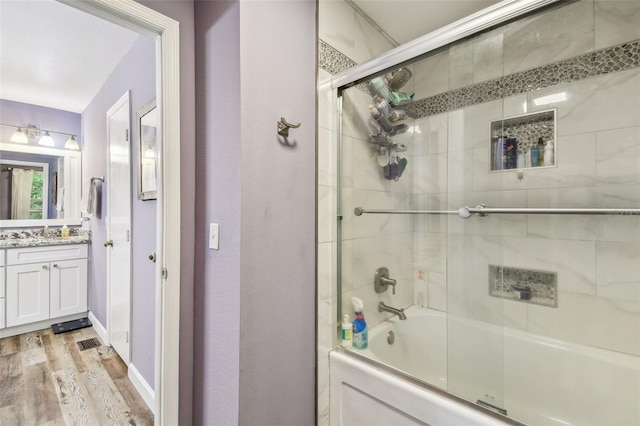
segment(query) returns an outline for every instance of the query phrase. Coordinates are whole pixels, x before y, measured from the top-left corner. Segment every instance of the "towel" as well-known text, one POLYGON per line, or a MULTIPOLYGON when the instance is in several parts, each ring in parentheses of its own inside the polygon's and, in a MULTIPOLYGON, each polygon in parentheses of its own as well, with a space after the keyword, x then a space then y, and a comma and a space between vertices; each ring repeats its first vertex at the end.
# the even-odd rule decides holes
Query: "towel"
POLYGON ((64 211, 64 189, 65 188, 61 187, 58 189, 57 196, 57 200, 56 209, 58 213, 63 213, 64 211))
POLYGON ((85 214, 86 217, 90 217, 94 215, 95 211, 96 192, 95 185, 93 179, 87 179, 83 181, 83 189, 81 203, 81 212, 85 214))

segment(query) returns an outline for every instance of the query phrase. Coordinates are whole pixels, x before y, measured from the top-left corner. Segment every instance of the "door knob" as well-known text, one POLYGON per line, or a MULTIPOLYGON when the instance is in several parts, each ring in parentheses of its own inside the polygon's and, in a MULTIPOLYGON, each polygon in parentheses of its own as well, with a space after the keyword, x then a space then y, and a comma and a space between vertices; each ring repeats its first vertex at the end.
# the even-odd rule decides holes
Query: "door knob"
POLYGON ((154 252, 149 255, 149 260, 153 262, 154 263, 156 263, 156 253, 154 252))
POLYGON ((104 247, 113 247, 113 240, 108 240, 104 242, 104 247))

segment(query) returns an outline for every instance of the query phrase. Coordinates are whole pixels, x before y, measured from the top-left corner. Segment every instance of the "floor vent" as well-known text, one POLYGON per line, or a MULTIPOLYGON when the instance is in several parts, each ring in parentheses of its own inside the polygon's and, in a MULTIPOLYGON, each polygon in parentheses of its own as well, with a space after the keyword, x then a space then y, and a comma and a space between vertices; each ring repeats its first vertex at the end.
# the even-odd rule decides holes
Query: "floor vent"
POLYGON ((100 341, 96 338, 91 338, 82 341, 78 341, 77 344, 79 348, 80 351, 82 351, 100 346, 102 346, 101 345, 100 341))

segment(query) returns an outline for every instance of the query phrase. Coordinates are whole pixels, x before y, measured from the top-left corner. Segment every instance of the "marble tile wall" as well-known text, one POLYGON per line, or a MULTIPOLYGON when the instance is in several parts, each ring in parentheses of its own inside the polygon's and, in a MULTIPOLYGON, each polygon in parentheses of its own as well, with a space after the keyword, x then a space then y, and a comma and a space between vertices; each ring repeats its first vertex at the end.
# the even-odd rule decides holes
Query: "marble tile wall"
MULTIPOLYGON (((353 294, 363 298, 370 327, 382 319, 372 308, 380 299, 392 305, 415 304, 474 319, 575 342, 640 356, 640 217, 555 216, 525 215, 474 217, 467 220, 444 216, 389 217, 367 216, 356 218, 350 213, 357 204, 374 208, 454 209, 479 203, 507 207, 640 207, 640 70, 638 66, 640 1, 583 0, 452 45, 447 51, 409 66, 414 78, 404 90, 417 93, 410 130, 402 137, 409 147, 407 175, 393 183, 381 179, 374 165, 376 158, 366 140, 373 129, 366 106, 370 101, 366 92, 351 89, 345 92, 343 115, 343 169, 344 233, 343 310, 350 312, 349 299, 353 294), (490 173, 490 121, 557 107, 558 163, 554 169, 526 170, 522 181, 512 172, 490 173), (556 272, 558 279, 558 308, 530 305, 487 296, 488 264, 556 272), (388 266, 395 278, 410 283, 395 296, 372 293, 373 273, 378 266, 388 266), (564 92, 564 100, 542 105, 539 99, 564 92), (532 77, 540 80, 537 87, 526 87, 532 77), (590 63, 588 72, 582 73, 584 60, 590 63)), ((330 84, 330 76, 392 48, 367 30, 344 1, 321 1, 320 5, 318 274, 319 298, 319 384, 325 383, 328 372, 327 352, 336 344, 336 233, 337 115, 330 84)), ((320 387, 319 424, 328 423, 328 389, 320 387)))
MULTIPOLYGON (((320 0, 319 5, 319 42, 318 107, 318 416, 317 423, 322 426, 329 424, 329 367, 328 354, 337 344, 336 326, 337 311, 336 276, 337 254, 336 232, 337 200, 337 174, 336 117, 335 92, 331 88, 331 76, 388 50, 394 47, 379 34, 344 1, 320 0)), ((350 183, 354 200, 360 202, 379 200, 380 188, 366 171, 358 167, 349 167, 345 168, 344 181, 350 183)), ((401 222, 391 221, 383 223, 373 222, 363 226, 345 226, 357 246, 377 237, 368 230, 371 226, 389 227, 390 232, 410 233, 410 226, 401 222)), ((367 145, 356 139, 367 133, 368 117, 364 121, 361 115, 358 120, 350 121, 352 141, 343 155, 343 160, 349 163, 354 147, 357 154, 366 151, 367 145)), ((368 320, 375 321, 377 312, 370 308, 374 302, 360 293, 360 287, 366 284, 364 279, 354 283, 349 280, 346 286, 347 293, 362 296, 371 313, 367 312, 368 320)), ((370 259, 359 257, 354 260, 358 275, 373 267, 370 259)), ((398 237, 391 242, 379 242, 390 248, 402 245, 398 237)), ((387 265, 397 271, 401 266, 387 265)), ((400 203, 401 197, 389 203, 400 203)), ((373 269, 367 274, 373 276, 373 269)), ((353 311, 349 305, 347 312, 353 311)), ((408 292, 406 288, 401 292, 408 292)))

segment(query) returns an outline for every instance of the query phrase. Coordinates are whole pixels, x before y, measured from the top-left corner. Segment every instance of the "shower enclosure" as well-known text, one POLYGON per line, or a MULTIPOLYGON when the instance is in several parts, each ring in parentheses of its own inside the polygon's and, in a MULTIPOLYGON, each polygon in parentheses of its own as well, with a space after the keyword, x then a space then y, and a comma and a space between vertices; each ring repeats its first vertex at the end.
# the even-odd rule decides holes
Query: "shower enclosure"
POLYGON ((338 271, 338 323, 346 313, 353 319, 352 296, 362 299, 370 335, 369 348, 343 351, 372 359, 404 375, 520 421, 532 424, 640 424, 640 1, 584 1, 556 3, 434 49, 402 63, 347 82, 338 89, 338 271), (407 319, 379 307, 380 303, 404 311, 407 319), (388 286, 374 285, 383 276, 388 286))

